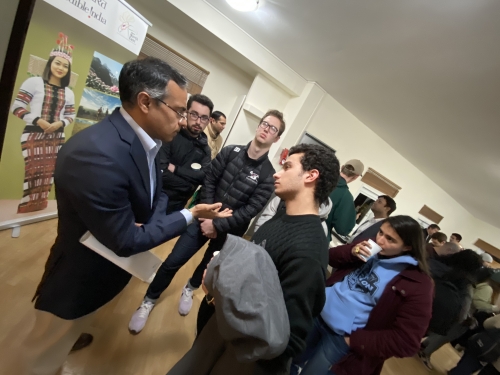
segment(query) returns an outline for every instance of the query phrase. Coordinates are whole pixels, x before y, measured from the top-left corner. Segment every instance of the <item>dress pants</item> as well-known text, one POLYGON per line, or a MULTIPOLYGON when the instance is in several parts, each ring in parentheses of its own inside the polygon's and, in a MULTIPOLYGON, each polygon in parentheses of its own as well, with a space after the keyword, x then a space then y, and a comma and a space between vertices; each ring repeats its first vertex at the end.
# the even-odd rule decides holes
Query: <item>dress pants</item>
POLYGON ((93 317, 94 313, 89 314, 83 317, 73 320, 65 320, 45 311, 35 310, 35 323, 33 328, 24 340, 19 350, 20 359, 23 369, 21 375, 53 375, 57 373, 64 363, 72 347, 83 332, 87 330, 93 317))

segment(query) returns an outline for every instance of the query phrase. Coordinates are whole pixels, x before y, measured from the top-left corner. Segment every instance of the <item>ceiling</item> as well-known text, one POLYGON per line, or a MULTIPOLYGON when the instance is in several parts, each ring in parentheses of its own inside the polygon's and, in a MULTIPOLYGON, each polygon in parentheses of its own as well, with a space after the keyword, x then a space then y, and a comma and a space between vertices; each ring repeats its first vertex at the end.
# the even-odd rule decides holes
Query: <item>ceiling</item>
POLYGON ((261 0, 262 5, 256 12, 242 13, 232 10, 224 0, 206 0, 307 80, 315 81, 367 126, 373 130, 413 164, 445 190, 473 215, 495 226, 500 227, 500 55, 500 0, 261 0))

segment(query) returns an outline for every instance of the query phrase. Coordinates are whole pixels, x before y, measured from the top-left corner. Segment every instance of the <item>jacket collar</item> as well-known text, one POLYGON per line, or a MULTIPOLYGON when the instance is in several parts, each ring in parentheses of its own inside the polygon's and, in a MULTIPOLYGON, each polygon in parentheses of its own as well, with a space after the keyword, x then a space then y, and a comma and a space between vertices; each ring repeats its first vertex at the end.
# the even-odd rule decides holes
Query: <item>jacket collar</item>
POLYGON ((216 134, 212 127, 213 126, 209 123, 206 129, 207 129, 208 135, 209 135, 211 139, 215 140, 221 135, 219 134, 216 135, 216 134))
POLYGON ((258 159, 251 159, 248 154, 248 150, 250 146, 251 142, 250 141, 247 145, 242 147, 242 149, 246 152, 244 153, 248 159, 249 160, 254 163, 259 165, 265 161, 267 159, 268 159, 269 150, 258 159))
POLYGON ((191 136, 191 134, 185 128, 181 128, 179 134, 188 140, 196 144, 198 144, 202 146, 206 146, 208 145, 207 136, 204 132, 201 132, 199 136, 196 138, 191 136))
POLYGON ((400 277, 408 279, 411 280, 415 282, 421 283, 431 277, 419 270, 418 266, 409 266, 404 270, 400 273, 400 277))

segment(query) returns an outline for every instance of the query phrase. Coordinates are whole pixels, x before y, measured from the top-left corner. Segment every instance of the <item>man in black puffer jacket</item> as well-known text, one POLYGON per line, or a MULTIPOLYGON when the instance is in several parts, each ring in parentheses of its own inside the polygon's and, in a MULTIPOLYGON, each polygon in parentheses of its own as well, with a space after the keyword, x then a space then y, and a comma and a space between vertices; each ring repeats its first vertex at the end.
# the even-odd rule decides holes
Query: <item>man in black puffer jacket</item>
POLYGON ((196 190, 204 181, 205 174, 202 168, 209 166, 211 159, 211 152, 206 135, 203 131, 208 124, 214 106, 211 100, 204 95, 197 94, 190 97, 187 104, 187 126, 181 129, 178 135, 170 142, 163 145, 159 151, 160 167, 162 171, 163 190, 167 195, 169 199, 167 209, 167 214, 176 211, 182 210, 196 190))
POLYGON ((179 313, 186 316, 192 307, 193 291, 201 286, 203 273, 214 252, 221 249, 228 233, 242 237, 248 227, 250 222, 264 207, 274 191, 274 170, 268 158, 268 152, 272 144, 278 141, 285 128, 285 124, 282 113, 276 110, 270 110, 262 118, 257 129, 255 138, 247 146, 228 146, 222 149, 206 170, 205 182, 201 190, 201 201, 205 203, 212 202, 221 202, 224 209, 228 208, 233 210, 233 216, 228 219, 202 220, 193 222, 181 236, 170 254, 160 267, 153 281, 150 285, 142 304, 134 314, 129 324, 129 330, 133 333, 139 333, 143 328, 154 305, 161 294, 169 285, 178 270, 210 240, 209 245, 201 262, 183 289, 179 305, 179 313))

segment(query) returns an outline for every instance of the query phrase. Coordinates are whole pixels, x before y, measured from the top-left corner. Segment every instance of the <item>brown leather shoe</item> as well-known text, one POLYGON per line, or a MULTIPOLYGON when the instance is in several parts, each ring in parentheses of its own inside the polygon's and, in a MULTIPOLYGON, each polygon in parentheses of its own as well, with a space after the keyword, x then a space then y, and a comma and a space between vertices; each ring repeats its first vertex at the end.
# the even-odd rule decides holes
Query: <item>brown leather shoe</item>
POLYGON ((82 333, 73 346, 70 352, 74 352, 82 349, 88 346, 92 343, 93 339, 93 335, 86 333, 82 333))

